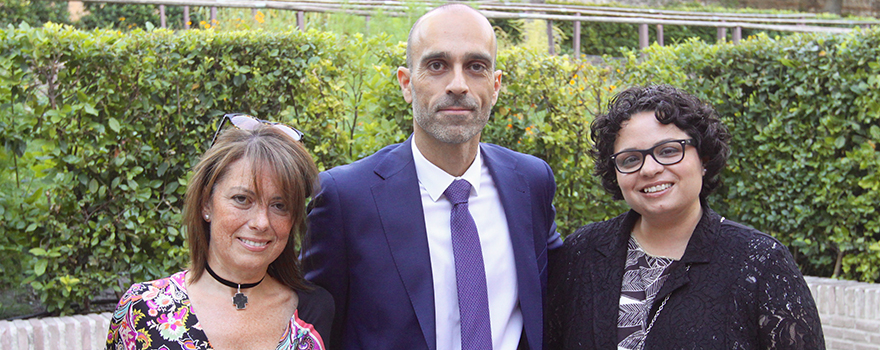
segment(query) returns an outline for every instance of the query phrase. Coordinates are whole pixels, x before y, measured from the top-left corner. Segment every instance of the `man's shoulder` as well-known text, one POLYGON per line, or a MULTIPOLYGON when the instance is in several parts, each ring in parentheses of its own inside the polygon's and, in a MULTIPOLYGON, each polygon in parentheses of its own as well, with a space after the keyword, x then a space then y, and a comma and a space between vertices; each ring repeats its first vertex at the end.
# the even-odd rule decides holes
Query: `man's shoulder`
POLYGON ((367 173, 372 173, 377 165, 386 159, 390 153, 405 145, 403 143, 399 143, 386 146, 373 154, 351 163, 337 166, 322 172, 322 175, 327 176, 331 176, 338 179, 353 176, 361 176, 367 173))
POLYGON ((524 162, 529 165, 533 166, 538 165, 546 166, 548 164, 543 160, 535 156, 515 151, 499 145, 488 143, 481 143, 481 149, 488 158, 503 161, 514 160, 518 162, 524 162))

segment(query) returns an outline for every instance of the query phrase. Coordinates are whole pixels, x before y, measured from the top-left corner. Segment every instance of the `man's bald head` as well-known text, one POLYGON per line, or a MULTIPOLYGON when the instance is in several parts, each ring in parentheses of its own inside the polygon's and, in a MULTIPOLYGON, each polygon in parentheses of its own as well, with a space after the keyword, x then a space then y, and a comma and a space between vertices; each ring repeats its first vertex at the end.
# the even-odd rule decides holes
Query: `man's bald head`
MULTIPOLYGON (((482 22, 485 26, 492 34, 493 56, 492 67, 494 70, 495 62, 495 56, 497 52, 497 40, 495 36, 494 30, 487 18, 478 11, 469 6, 458 3, 449 3, 435 8, 429 11, 419 18, 413 25, 408 35, 406 51, 406 67, 412 69, 413 49, 419 38, 421 24, 428 18, 436 15, 443 14, 457 15, 455 20, 474 20, 482 22)), ((455 23, 449 23, 449 25, 455 25, 455 23)))

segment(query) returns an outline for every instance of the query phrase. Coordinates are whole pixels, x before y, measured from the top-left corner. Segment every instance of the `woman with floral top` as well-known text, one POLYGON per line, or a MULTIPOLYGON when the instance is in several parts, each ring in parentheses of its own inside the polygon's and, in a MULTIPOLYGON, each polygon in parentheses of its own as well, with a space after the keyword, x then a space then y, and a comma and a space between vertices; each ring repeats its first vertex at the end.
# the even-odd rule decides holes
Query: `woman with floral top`
POLYGON ((608 113, 597 117, 591 124, 595 170, 606 190, 616 199, 623 199, 632 210, 615 218, 582 227, 567 239, 551 265, 546 333, 548 349, 824 349, 824 339, 815 303, 803 278, 786 247, 770 236, 722 217, 707 207, 706 196, 720 185, 719 174, 727 162, 729 133, 712 108, 696 98, 670 86, 632 87, 612 99, 608 113))
POLYGON ((303 133, 290 127, 244 115, 225 115, 220 122, 210 148, 195 167, 187 189, 183 215, 191 257, 189 269, 158 280, 134 284, 123 296, 112 318, 106 349, 324 349, 322 336, 330 333, 334 304, 328 292, 304 280, 297 256, 297 248, 305 229, 306 199, 313 193, 317 178, 317 170, 312 159, 300 142, 303 133), (235 126, 220 133, 226 123, 235 126))

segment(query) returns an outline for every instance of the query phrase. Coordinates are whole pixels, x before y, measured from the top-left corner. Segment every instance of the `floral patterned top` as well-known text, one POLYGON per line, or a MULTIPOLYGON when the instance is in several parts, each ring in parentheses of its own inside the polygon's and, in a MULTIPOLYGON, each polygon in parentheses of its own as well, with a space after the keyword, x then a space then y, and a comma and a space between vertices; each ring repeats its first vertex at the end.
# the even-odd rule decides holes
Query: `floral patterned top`
MULTIPOLYGON (((166 278, 132 285, 121 299, 112 317, 107 342, 106 350, 160 349, 165 350, 188 349, 213 349, 196 316, 192 311, 191 303, 186 290, 185 281, 186 271, 182 271, 166 278)), ((313 325, 300 318, 300 307, 298 307, 290 321, 289 325, 275 350, 301 349, 306 350, 325 350, 322 338, 313 325)), ((313 293, 300 293, 300 304, 304 304, 304 296, 319 294, 313 293)), ((332 299, 329 314, 332 318, 332 299)), ((321 291, 329 297, 326 291, 321 291)))

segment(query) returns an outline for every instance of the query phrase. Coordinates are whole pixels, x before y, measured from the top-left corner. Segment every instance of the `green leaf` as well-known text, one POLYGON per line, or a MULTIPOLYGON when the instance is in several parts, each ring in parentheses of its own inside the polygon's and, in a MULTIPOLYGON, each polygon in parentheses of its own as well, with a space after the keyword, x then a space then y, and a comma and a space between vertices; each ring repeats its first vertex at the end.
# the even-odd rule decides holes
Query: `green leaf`
POLYGON ((108 119, 108 125, 114 132, 118 133, 120 130, 120 124, 118 120, 112 117, 108 119))
POLYGON ((37 276, 42 276, 45 272, 48 265, 48 260, 46 259, 40 259, 35 263, 34 268, 34 274, 37 276))
POLYGON ((243 74, 239 74, 234 77, 233 82, 235 86, 240 86, 246 81, 247 77, 243 74))
POLYGON ((98 111, 90 104, 84 104, 84 106, 83 107, 86 113, 97 116, 98 115, 98 111))
POLYGON ((37 247, 30 249, 28 252, 36 256, 46 256, 47 254, 47 253, 44 249, 39 247, 37 247))

